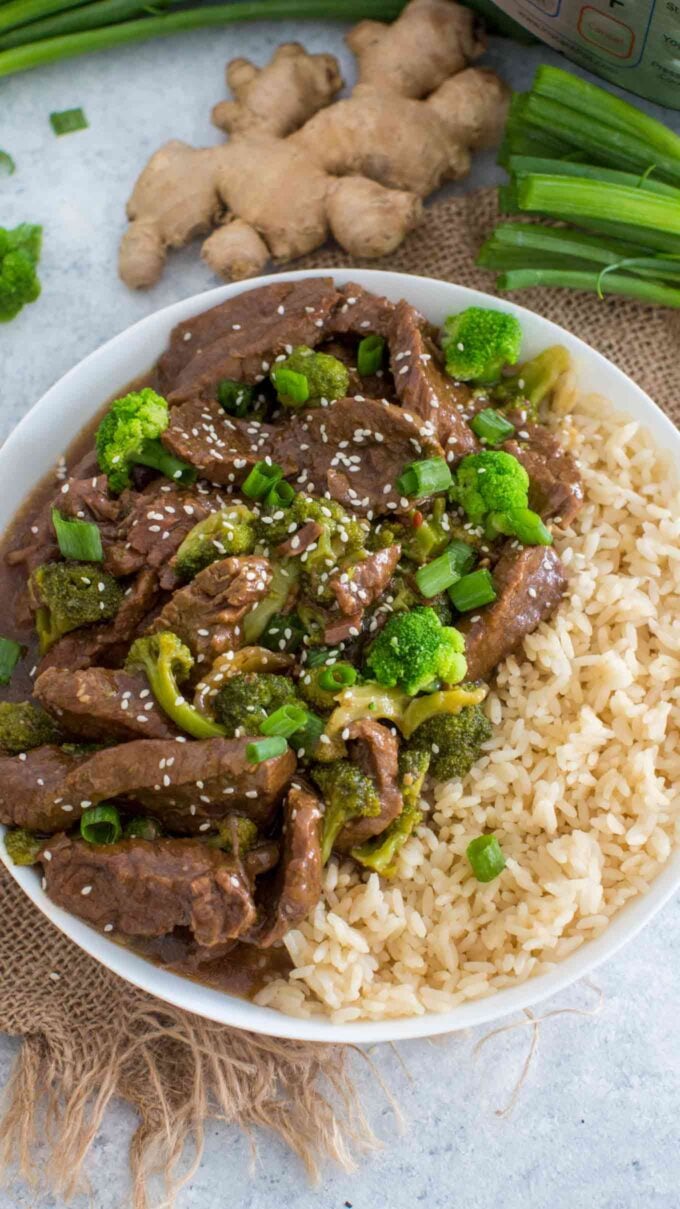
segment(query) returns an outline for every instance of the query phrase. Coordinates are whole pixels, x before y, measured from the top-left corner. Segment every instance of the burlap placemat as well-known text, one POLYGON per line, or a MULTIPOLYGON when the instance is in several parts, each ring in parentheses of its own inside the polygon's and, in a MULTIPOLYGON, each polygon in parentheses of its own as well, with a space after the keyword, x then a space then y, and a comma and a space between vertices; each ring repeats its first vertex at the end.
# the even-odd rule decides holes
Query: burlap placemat
MULTIPOLYGON (((186 1145, 198 1165, 205 1122, 218 1117, 245 1128, 265 1124, 286 1140, 312 1173, 329 1156, 348 1166, 352 1151, 371 1145, 372 1135, 352 1092, 347 1048, 278 1041, 217 1026, 166 1005, 124 983, 70 943, 31 904, 4 870, 0 870, 0 1030, 24 1039, 8 1092, 7 1109, 0 1131, 0 1162, 27 1180, 39 1177, 33 1154, 40 1147, 47 1184, 56 1194, 68 1196, 78 1185, 82 1163, 112 1096, 121 1096, 137 1109, 140 1121, 130 1153, 134 1209, 146 1209, 148 1176, 156 1172, 164 1176, 169 1204, 186 1145)), ((553 291, 529 291, 517 300, 578 334, 625 370, 676 420, 680 417, 678 381, 680 314, 620 300, 606 303, 585 295, 553 291)), ((441 202, 430 210, 427 223, 389 260, 366 264, 450 280, 490 291, 493 276, 474 267, 474 252, 495 219, 495 194, 487 191, 441 202)), ((307 267, 346 265, 348 257, 332 248, 307 259, 307 267)))

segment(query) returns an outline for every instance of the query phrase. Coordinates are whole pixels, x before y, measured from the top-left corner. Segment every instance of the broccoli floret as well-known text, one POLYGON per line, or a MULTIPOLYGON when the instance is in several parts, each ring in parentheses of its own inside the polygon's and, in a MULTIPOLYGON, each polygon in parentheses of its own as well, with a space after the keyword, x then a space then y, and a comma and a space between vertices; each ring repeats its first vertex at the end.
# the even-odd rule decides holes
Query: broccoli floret
POLYGON ((463 635, 453 627, 443 626, 432 607, 424 606, 405 612, 393 613, 371 647, 367 657, 367 665, 379 683, 389 686, 398 686, 411 696, 439 681, 453 685, 462 680, 466 672, 465 645, 463 635))
POLYGON ((431 756, 429 768, 430 774, 438 781, 465 776, 479 758, 482 744, 491 737, 492 728, 480 705, 465 706, 457 713, 440 713, 421 723, 408 741, 407 750, 425 752, 431 756))
POLYGON ((217 823, 217 834, 209 836, 206 842, 208 846, 239 855, 251 849, 258 843, 259 835, 257 826, 251 819, 235 814, 229 814, 217 823))
POLYGON ((421 565, 436 557, 443 552, 452 539, 452 530, 451 519, 446 512, 446 501, 439 496, 434 502, 430 515, 424 518, 420 513, 420 523, 410 527, 401 543, 403 556, 421 565))
POLYGON ((315 521, 329 531, 331 538, 338 538, 343 548, 350 553, 364 548, 369 530, 367 523, 347 513, 336 501, 318 498, 298 492, 288 509, 277 507, 263 508, 256 524, 256 532, 259 541, 270 548, 292 536, 296 529, 310 521, 315 521))
POLYGON ((179 685, 189 677, 194 661, 191 653, 176 634, 165 631, 137 639, 131 646, 125 665, 128 670, 141 671, 146 674, 151 690, 158 704, 180 729, 198 739, 224 736, 225 730, 211 719, 201 713, 183 697, 179 685))
POLYGON ((454 379, 465 382, 488 383, 496 381, 505 365, 514 365, 519 358, 522 340, 521 326, 514 316, 499 310, 473 306, 456 315, 450 316, 445 320, 441 342, 445 356, 447 373, 454 379))
POLYGON ((174 562, 174 569, 184 583, 194 578, 196 574, 218 559, 252 553, 256 539, 253 513, 244 505, 237 504, 222 508, 211 514, 193 527, 179 547, 174 562))
POLYGON ((290 679, 276 674, 263 672, 259 673, 240 673, 230 677, 215 697, 214 704, 215 714, 227 737, 233 737, 240 731, 246 734, 259 734, 260 725, 266 717, 284 704, 299 703, 294 685, 290 679))
POLYGON ((328 713, 334 709, 337 703, 336 699, 339 693, 345 691, 339 688, 335 693, 320 687, 319 682, 320 677, 327 668, 322 664, 315 667, 304 667, 298 683, 298 691, 305 702, 322 712, 328 713))
POLYGON ((350 850, 352 857, 365 867, 370 869, 387 878, 393 877, 397 871, 397 858, 400 850, 422 820, 422 813, 415 803, 407 802, 404 796, 404 806, 398 817, 392 821, 381 834, 350 850))
POLYGON ((534 419, 537 415, 542 403, 553 391, 559 379, 570 368, 570 355, 565 347, 557 345, 550 347, 522 365, 511 375, 505 378, 493 388, 491 395, 493 400, 514 408, 525 408, 534 419))
POLYGON ((7 832, 4 837, 5 848, 14 866, 29 866, 37 863, 39 854, 45 841, 24 828, 17 828, 7 832))
POLYGON ((287 407, 318 406, 322 400, 331 401, 346 396, 349 388, 349 373, 342 361, 331 355, 315 351, 305 345, 294 348, 291 354, 281 361, 277 361, 270 376, 282 404, 287 407), (281 371, 288 371, 305 377, 307 385, 307 397, 303 399, 296 399, 286 392, 285 372, 282 376, 281 371))
POLYGON ((124 595, 123 590, 114 577, 91 563, 64 562, 42 564, 34 570, 29 581, 29 593, 36 612, 36 624, 41 654, 45 654, 58 639, 72 630, 98 622, 111 620, 117 613, 124 595))
POLYGON ((399 752, 398 763, 399 781, 405 808, 416 808, 419 803, 425 778, 429 769, 432 754, 426 750, 401 746, 399 752))
POLYGON ((463 458, 455 471, 453 485, 450 492, 452 500, 462 507, 470 520, 477 525, 491 512, 504 513, 517 508, 526 508, 528 504, 529 477, 525 469, 515 457, 502 450, 486 450, 463 458))
POLYGON ((161 444, 159 437, 169 424, 169 411, 167 401, 150 388, 142 388, 114 401, 98 427, 95 442, 99 467, 107 476, 109 489, 116 495, 131 485, 131 468, 137 464, 153 467, 171 479, 187 484, 194 482, 197 476, 195 469, 171 455, 161 444))
POLYGON ((325 802, 322 837, 322 858, 325 864, 329 858, 334 844, 343 827, 355 817, 377 817, 381 810, 380 800, 373 781, 355 765, 346 760, 336 760, 326 764, 314 765, 309 773, 323 795, 325 802))
POLYGON ((43 709, 31 702, 0 702, 0 749, 12 756, 42 745, 58 741, 59 733, 53 721, 43 709))
POLYGON ((7 322, 14 318, 25 305, 36 300, 40 295, 41 287, 36 270, 41 248, 42 230, 40 226, 24 223, 13 229, 0 228, 0 322, 7 322))

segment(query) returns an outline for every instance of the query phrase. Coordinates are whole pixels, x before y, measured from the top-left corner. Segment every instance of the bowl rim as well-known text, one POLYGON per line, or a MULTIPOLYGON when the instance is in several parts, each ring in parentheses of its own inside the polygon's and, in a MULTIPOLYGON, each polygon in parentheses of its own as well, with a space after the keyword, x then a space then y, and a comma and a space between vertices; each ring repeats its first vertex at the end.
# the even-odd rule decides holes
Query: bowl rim
MULTIPOLYGON (((217 1022, 264 1035, 328 1043, 368 1044, 437 1035, 492 1022, 537 1004, 585 976, 634 937, 680 887, 680 848, 676 848, 647 891, 626 903, 599 936, 587 942, 548 972, 444 1012, 335 1024, 329 1019, 290 1016, 160 968, 50 902, 34 869, 14 867, 1 844, 0 859, 29 898, 52 923, 81 948, 120 977, 161 1000, 217 1022)), ((671 421, 639 386, 602 354, 555 323, 515 303, 453 282, 384 270, 330 267, 311 270, 290 270, 213 288, 158 309, 131 325, 89 354, 53 384, 19 421, 0 450, 0 476, 23 454, 54 406, 78 395, 79 386, 107 359, 119 357, 122 363, 129 343, 143 344, 145 335, 164 331, 163 344, 175 324, 238 294, 276 282, 294 281, 313 276, 330 276, 341 285, 353 281, 371 291, 413 300, 413 295, 450 297, 450 309, 466 305, 492 306, 516 315, 538 349, 555 340, 567 345, 571 352, 610 384, 600 392, 616 400, 617 409, 627 412, 626 399, 680 466, 680 434, 671 421)), ((92 419, 107 396, 92 405, 82 404, 80 425, 92 419)), ((39 481, 42 474, 18 497, 11 514, 15 516, 39 481)), ((121 387, 131 378, 123 373, 121 387)), ((426 311, 423 301, 414 304, 426 311)))

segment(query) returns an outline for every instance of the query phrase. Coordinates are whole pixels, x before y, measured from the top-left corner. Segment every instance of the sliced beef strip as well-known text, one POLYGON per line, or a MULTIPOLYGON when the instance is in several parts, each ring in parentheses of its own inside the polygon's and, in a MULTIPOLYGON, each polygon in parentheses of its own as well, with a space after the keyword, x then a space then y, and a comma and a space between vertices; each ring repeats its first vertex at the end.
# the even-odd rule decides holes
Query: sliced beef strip
POLYGON ((293 783, 283 806, 283 824, 281 854, 275 876, 258 894, 258 918, 256 924, 243 938, 264 949, 281 940, 288 930, 307 916, 321 898, 323 865, 321 851, 321 801, 311 789, 293 783))
POLYGON ((373 516, 393 513, 403 507, 395 482, 407 464, 420 458, 443 456, 442 448, 405 409, 378 400, 345 398, 335 401, 327 407, 307 410, 273 431, 270 453, 275 462, 297 460, 300 471, 294 483, 301 489, 319 495, 326 493, 353 512, 373 516))
MULTIPOLYGON (((195 399, 173 409, 169 426, 162 435, 162 443, 174 455, 196 467, 202 476, 215 483, 231 486, 240 485, 256 462, 271 454, 276 430, 273 426, 251 419, 242 419, 228 415, 217 401, 195 399)), ((277 457, 286 474, 294 473, 298 464, 292 444, 285 458, 277 457)))
POLYGON ((94 926, 125 935, 155 937, 171 933, 176 927, 189 928, 199 946, 209 950, 240 935, 253 921, 255 913, 250 887, 239 861, 195 840, 163 839, 152 842, 128 839, 109 846, 93 845, 61 834, 46 842, 41 855, 47 893, 53 901, 94 926))
POLYGON ((145 622, 155 605, 159 595, 158 576, 154 570, 146 569, 140 572, 126 593, 116 616, 111 622, 85 627, 67 634, 55 644, 41 661, 38 669, 40 676, 50 667, 64 667, 73 671, 99 664, 115 666, 122 662, 132 641, 145 628, 145 622))
MULTIPOLYGON (((118 576, 125 576, 146 567, 164 569, 176 553, 183 540, 194 526, 220 507, 222 500, 215 492, 183 489, 168 484, 160 485, 155 481, 141 493, 125 492, 126 513, 117 528, 114 541, 105 544, 105 569, 118 576)), ((169 586, 174 586, 174 573, 170 577, 169 586)))
POLYGON ((170 630, 178 635, 191 650, 198 662, 203 662, 206 657, 213 658, 227 650, 237 649, 241 644, 241 620, 267 593, 272 574, 270 563, 264 558, 252 556, 226 558, 216 561, 197 574, 187 586, 174 592, 152 625, 152 632, 170 630))
POLYGON ((343 362, 347 369, 349 376, 348 397, 367 398, 381 398, 391 402, 396 401, 392 375, 387 368, 381 369, 372 374, 364 375, 359 374, 357 366, 357 357, 358 343, 346 337, 342 339, 333 339, 322 344, 319 350, 343 362))
POLYGON ((354 282, 340 288, 340 305, 336 305, 325 326, 325 332, 329 335, 339 335, 352 334, 362 338, 367 335, 376 334, 388 337, 395 308, 393 303, 383 297, 368 292, 354 282))
POLYGON ((444 448, 448 462, 455 462, 480 448, 477 439, 466 421, 464 413, 470 398, 470 389, 464 385, 454 383, 445 373, 442 355, 433 338, 433 330, 412 306, 402 300, 395 309, 389 336, 390 358, 396 393, 403 406, 426 423, 444 448))
POLYGON ((374 603, 385 591, 398 564, 401 554, 401 547, 396 544, 370 554, 349 571, 341 571, 333 575, 327 584, 334 594, 341 612, 348 616, 352 616, 374 603))
POLYGON ((331 646, 336 646, 358 637, 361 632, 363 620, 363 610, 351 615, 329 619, 324 629, 324 643, 331 646))
POLYGON ((161 385, 172 406, 199 395, 212 396, 218 383, 223 378, 253 383, 262 380, 276 356, 297 345, 315 346, 323 338, 327 321, 341 298, 330 278, 309 278, 296 283, 281 282, 245 292, 177 326, 172 334, 169 348, 160 359, 158 370, 161 385))
POLYGON ((487 679, 498 663, 515 649, 525 636, 534 630, 556 610, 566 590, 567 579, 562 563, 552 547, 540 546, 516 548, 512 542, 502 555, 493 572, 498 598, 493 604, 480 610, 474 619, 463 619, 455 624, 466 636, 467 676, 469 680, 487 679))
POLYGON ((563 525, 569 525, 580 511, 584 501, 584 493, 581 475, 573 456, 545 426, 538 424, 524 423, 516 437, 505 442, 502 448, 517 458, 525 468, 530 478, 529 506, 545 518, 558 517, 563 525))
POLYGON ((398 742, 392 731, 382 724, 369 719, 365 719, 351 724, 348 738, 350 758, 367 775, 374 781, 381 803, 381 811, 379 816, 359 818, 347 824, 342 830, 334 846, 341 851, 345 851, 384 831, 389 824, 400 814, 403 808, 402 794, 398 786, 398 742))
POLYGON ((180 834, 197 834, 234 809, 265 825, 295 772, 296 760, 292 750, 255 765, 246 760, 247 739, 212 739, 199 741, 137 740, 84 755, 68 754, 56 745, 45 745, 17 757, 0 757, 0 822, 43 832, 54 832, 77 821, 88 806, 118 798, 137 803, 171 830, 180 834))
POLYGON ((46 711, 58 721, 60 729, 80 740, 93 741, 147 739, 173 739, 179 732, 157 704, 143 675, 99 667, 73 671, 54 667, 46 670, 35 682, 34 695, 46 711))
POLYGON ((315 521, 310 521, 303 525, 287 539, 279 544, 276 548, 276 554, 280 557, 293 557, 301 555, 311 546, 315 544, 323 532, 323 527, 315 521))

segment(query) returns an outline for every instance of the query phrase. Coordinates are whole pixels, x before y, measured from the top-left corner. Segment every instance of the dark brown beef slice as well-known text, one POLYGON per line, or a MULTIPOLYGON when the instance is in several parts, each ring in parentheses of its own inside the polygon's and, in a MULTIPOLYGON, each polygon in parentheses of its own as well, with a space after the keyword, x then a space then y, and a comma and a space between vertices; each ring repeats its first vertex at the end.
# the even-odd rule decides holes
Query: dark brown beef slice
POLYGON ((93 845, 61 834, 48 841, 41 852, 47 892, 54 902, 96 927, 132 936, 161 936, 172 932, 175 927, 189 928, 198 944, 210 949, 238 936, 253 922, 255 911, 249 885, 239 861, 194 840, 161 839, 152 843, 142 840, 125 840, 109 846, 93 845))
POLYGON ((334 309, 325 326, 325 332, 330 335, 335 334, 339 335, 352 334, 362 338, 367 335, 377 334, 386 338, 389 334, 395 305, 383 297, 368 292, 354 282, 339 289, 340 300, 334 309))
POLYGON ((502 447, 518 459, 525 468, 530 477, 529 506, 544 517, 559 517, 563 525, 569 525, 581 509, 584 501, 584 493, 581 475, 575 460, 570 452, 564 449, 557 438, 543 425, 526 423, 519 430, 527 439, 516 438, 506 441, 502 447))
POLYGON ((396 307, 389 334, 390 360, 397 395, 403 406, 429 425, 443 447, 448 461, 455 462, 479 449, 478 441, 462 414, 470 398, 470 389, 464 385, 454 383, 444 372, 442 355, 434 340, 429 326, 412 306, 402 300, 396 307))
POLYGON ((334 846, 344 852, 382 832, 403 810, 402 794, 398 786, 398 742, 393 732, 380 723, 367 719, 352 723, 349 729, 349 746, 350 758, 374 781, 381 803, 381 811, 378 816, 361 818, 352 821, 343 828, 334 846))
POLYGON ((340 297, 330 278, 310 278, 296 283, 281 282, 247 291, 177 326, 172 334, 169 348, 160 359, 158 370, 161 388, 173 405, 201 394, 210 397, 222 378, 250 382, 259 381, 266 375, 275 356, 285 352, 286 346, 305 345, 313 347, 323 338, 325 325, 340 297))
POLYGON ((67 634, 54 645, 40 663, 38 672, 42 675, 49 667, 63 667, 73 670, 87 668, 95 664, 114 666, 122 662, 133 639, 143 630, 145 620, 153 609, 158 597, 158 574, 149 569, 140 571, 131 587, 127 591, 116 616, 111 622, 82 628, 67 634))
POLYGON ((269 562, 264 558, 252 556, 226 558, 216 561, 197 574, 187 586, 175 592, 153 623, 152 632, 171 630, 183 640, 200 663, 208 656, 213 658, 227 650, 236 649, 241 645, 241 620, 267 592, 272 573, 269 562))
POLYGON ((271 456, 277 462, 296 460, 301 471, 294 483, 301 489, 319 495, 326 493, 352 511, 375 516, 396 511, 401 507, 401 496, 394 483, 407 464, 420 458, 443 455, 442 448, 436 440, 422 431, 420 423, 402 408, 375 400, 346 398, 338 400, 326 407, 308 410, 272 431, 271 456))
POLYGON ((145 567, 160 569, 170 562, 189 531, 199 522, 220 507, 220 498, 213 492, 190 491, 167 484, 160 486, 155 481, 142 493, 125 492, 126 514, 118 526, 114 541, 105 544, 105 568, 115 575, 125 576, 145 567))
POLYGON ((201 741, 137 740, 82 756, 70 755, 51 744, 27 752, 25 759, 0 756, 0 822, 52 833, 77 821, 88 806, 104 800, 122 798, 139 804, 169 829, 183 835, 199 833, 231 810, 238 810, 259 823, 268 823, 273 808, 280 800, 295 770, 296 761, 292 750, 255 765, 248 762, 245 755, 248 740, 215 738, 201 741))
POLYGON ((297 784, 292 784, 283 808, 283 825, 281 854, 277 871, 272 884, 263 889, 264 902, 258 905, 258 922, 244 938, 264 949, 279 941, 289 929, 306 917, 320 899, 322 886, 321 825, 321 802, 314 792, 297 784))
POLYGON ((368 607, 380 597, 387 587, 400 559, 402 548, 398 545, 394 545, 370 554, 349 571, 335 573, 330 579, 328 585, 335 596, 341 612, 349 617, 368 607))
POLYGON ((486 679, 500 661, 512 652, 526 635, 530 633, 556 610, 566 590, 567 578, 559 557, 551 547, 539 546, 516 548, 511 543, 502 555, 493 572, 498 598, 492 605, 480 610, 477 620, 462 620, 456 624, 466 637, 467 678, 471 680, 486 679))
MULTIPOLYGON (((169 426, 162 435, 162 443, 174 455, 196 467, 202 476, 215 483, 231 486, 241 484, 254 464, 272 452, 275 430, 273 426, 253 420, 230 417, 215 400, 194 399, 173 409, 169 426)), ((285 459, 277 458, 287 474, 296 471, 298 463, 293 446, 285 459)))
POLYGON ((157 704, 143 675, 98 667, 75 671, 54 667, 47 670, 35 680, 34 695, 47 712, 58 721, 60 729, 80 740, 95 741, 117 740, 122 741, 139 738, 170 739, 177 735, 178 731, 157 704))

